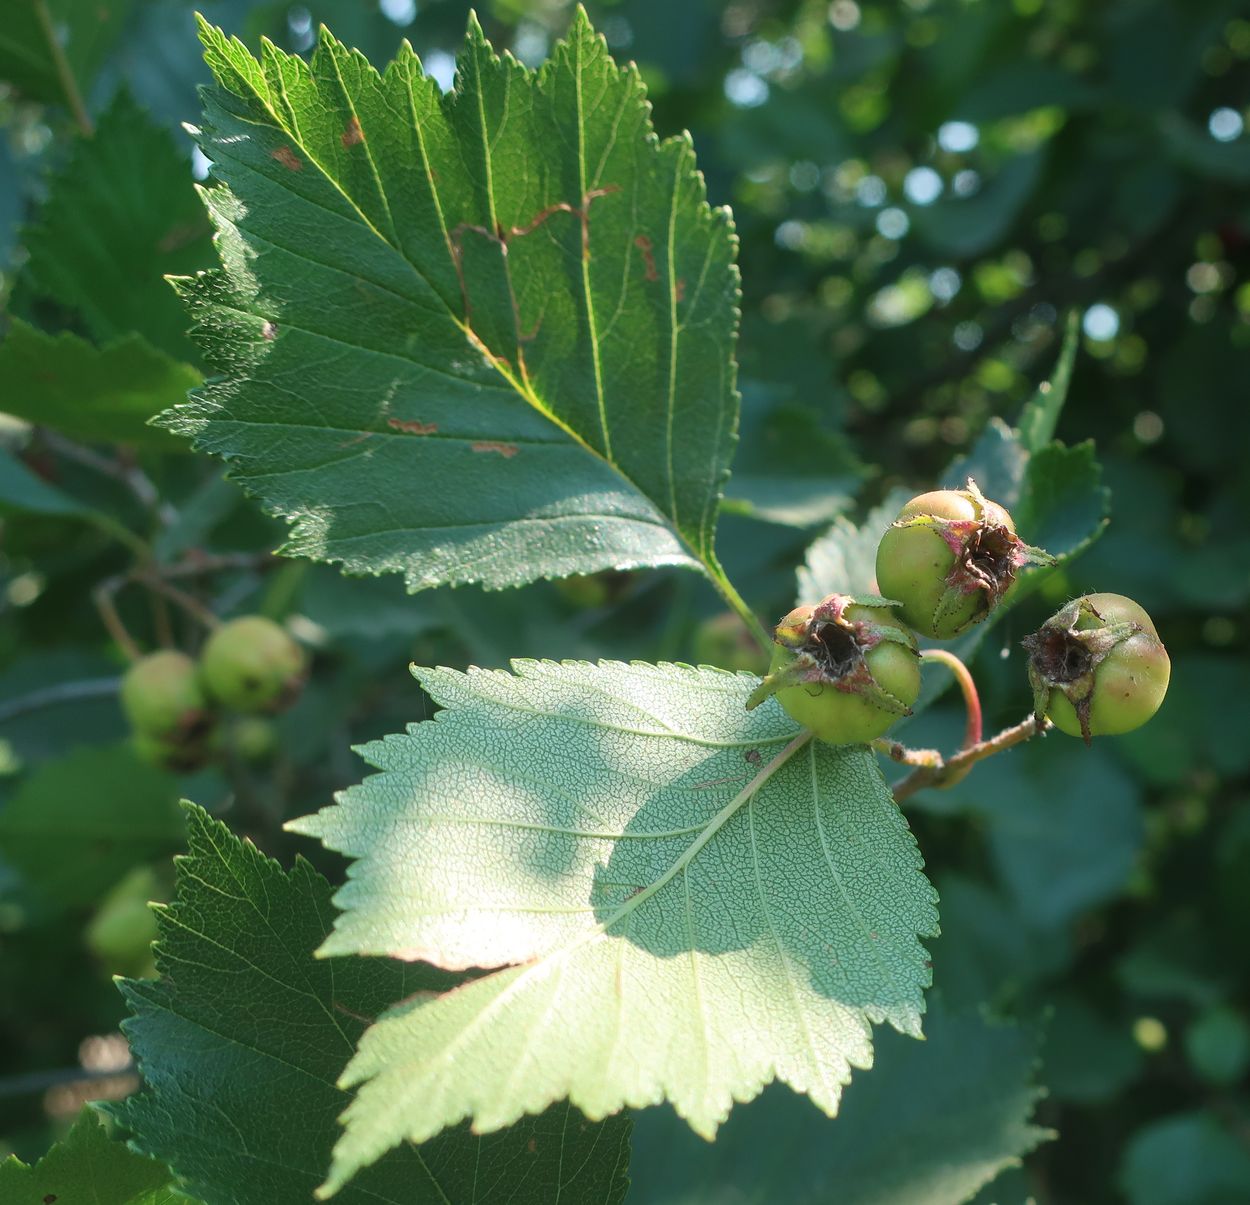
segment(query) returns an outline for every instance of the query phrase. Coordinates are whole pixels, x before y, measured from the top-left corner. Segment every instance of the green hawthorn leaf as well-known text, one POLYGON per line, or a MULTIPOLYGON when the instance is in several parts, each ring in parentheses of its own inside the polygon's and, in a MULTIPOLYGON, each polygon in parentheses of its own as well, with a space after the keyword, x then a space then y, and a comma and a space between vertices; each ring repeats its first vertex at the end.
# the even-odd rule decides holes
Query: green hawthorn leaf
MULTIPOLYGON (((370 1018, 399 997, 445 989, 455 980, 428 967, 371 959, 315 960, 313 952, 329 933, 331 887, 302 859, 288 872, 190 803, 185 807, 189 854, 176 859, 177 887, 172 904, 157 908, 159 936, 155 950, 160 979, 121 982, 133 1015, 122 1025, 143 1071, 141 1092, 105 1109, 133 1135, 132 1146, 169 1163, 180 1184, 210 1205, 304 1205, 325 1173, 338 1129, 335 1118, 349 1099, 334 1083, 370 1018)), ((419 1148, 404 1146, 373 1165, 343 1191, 342 1200, 363 1205, 463 1205, 481 1201, 619 1203, 625 1194, 630 1127, 627 1116, 593 1126, 564 1103, 501 1133, 479 1137, 460 1125, 419 1148)))
POLYGON ((21 873, 30 891, 48 908, 59 910, 93 903, 131 868, 176 849, 182 831, 172 777, 140 760, 128 744, 106 746, 82 746, 60 759, 42 764, 18 788, 0 811, 0 855, 21 873))
POLYGON ((22 95, 34 100, 66 104, 71 102, 66 90, 67 79, 57 59, 62 58, 70 80, 78 94, 86 95, 96 69, 123 26, 131 6, 131 0, 109 0, 108 4, 93 0, 11 0, 5 6, 4 19, 0 24, 0 79, 14 84, 22 95))
POLYGON ((1029 1121, 1041 1090, 1033 1085, 1037 1035, 1028 1029, 992 1022, 976 1014, 952 1015, 939 1007, 925 1019, 926 1041, 918 1043, 888 1032, 880 1036, 874 1071, 849 1086, 837 1119, 831 1121, 775 1088, 735 1112, 714 1144, 701 1142, 663 1110, 640 1114, 635 1130, 635 1164, 631 1200, 646 1205, 699 1205, 710 1200, 759 1205, 782 1201, 797 1205, 961 1205, 981 1187, 1052 1134, 1029 1121))
POLYGON ((1029 459, 1016 517, 1018 529, 1026 540, 1067 561, 1086 549, 1101 533, 1109 520, 1110 492, 1102 483, 1102 470, 1095 457, 1093 441, 1089 441, 1073 447, 1053 443, 1038 450, 1029 459))
POLYGON ((1022 410, 1017 429, 1018 440, 1027 454, 1037 453, 1053 441, 1055 430, 1069 390, 1080 340, 1079 313, 1073 310, 1068 316, 1058 359, 1049 380, 1041 384, 1022 410))
POLYGON ((155 348, 177 360, 195 360, 195 347, 186 333, 187 317, 164 276, 192 272, 211 259, 209 224, 197 199, 187 158, 178 151, 169 132, 161 128, 123 92, 101 116, 94 137, 76 142, 69 160, 53 179, 37 221, 22 233, 30 257, 22 281, 36 293, 51 297, 78 316, 94 340, 103 343, 138 334, 155 348))
POLYGON ((7 1205, 48 1205, 52 1202, 70 1205, 171 1205, 179 1202, 190 1205, 189 1199, 170 1188, 170 1171, 160 1163, 133 1152, 123 1142, 110 1138, 90 1106, 84 1106, 68 1135, 49 1150, 34 1166, 28 1166, 12 1155, 0 1165, 0 1199, 7 1205))
POLYGON ((148 419, 182 398, 201 378, 191 366, 172 360, 135 334, 127 335, 100 349, 67 331, 53 337, 15 318, 0 348, 0 409, 30 422, 50 426, 74 438, 89 441, 126 443, 168 449, 185 447, 183 441, 148 423, 148 419))
POLYGON ((471 21, 454 92, 442 97, 407 45, 382 75, 324 32, 310 64, 266 44, 259 62, 214 28, 202 27, 206 56, 219 84, 208 89, 201 143, 224 187, 204 194, 218 231, 223 269, 182 283, 208 359, 223 375, 168 417, 169 426, 230 461, 237 479, 294 524, 286 553, 339 562, 354 572, 403 571, 411 588, 472 581, 495 587, 606 568, 665 564, 712 565, 715 520, 737 424, 733 353, 737 316, 736 242, 728 212, 709 208, 687 136, 657 142, 638 71, 617 68, 580 11, 567 38, 537 74, 495 54, 471 21))
POLYGON ((402 1004, 368 1031, 342 1083, 358 1087, 327 1187, 332 1189, 404 1139, 421 1140, 468 1116, 481 1132, 496 1129, 567 1096, 591 1118, 668 1099, 696 1132, 711 1138, 736 1101, 750 1100, 770 1079, 782 1080, 832 1115, 851 1070, 871 1063, 870 1021, 917 1036, 929 972, 919 937, 936 932, 935 898, 910 833, 867 748, 796 741, 798 729, 773 700, 748 713, 744 704, 758 678, 706 668, 518 661, 511 672, 419 670, 421 683, 444 711, 361 751, 381 772, 342 794, 338 804, 289 825, 356 859, 336 901, 343 910, 321 953, 382 953, 455 967, 511 965, 433 1001, 402 1004))

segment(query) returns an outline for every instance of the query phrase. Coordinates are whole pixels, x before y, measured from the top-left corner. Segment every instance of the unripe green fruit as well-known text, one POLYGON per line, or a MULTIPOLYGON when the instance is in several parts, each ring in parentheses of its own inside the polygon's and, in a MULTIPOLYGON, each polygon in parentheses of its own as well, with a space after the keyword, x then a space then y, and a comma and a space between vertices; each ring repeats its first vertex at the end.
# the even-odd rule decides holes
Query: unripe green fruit
POLYGON ((1029 670, 1038 715, 1046 714, 1062 732, 1089 740, 1094 735, 1120 735, 1140 727, 1156 713, 1165 697, 1170 677, 1170 659, 1148 614, 1135 601, 1114 593, 1096 593, 1073 601, 1023 642, 1030 653, 1029 670))
POLYGON ((194 661, 184 653, 165 649, 144 657, 131 666, 122 679, 120 697, 123 710, 136 734, 155 740, 178 743, 196 739, 206 733, 212 723, 209 705, 201 686, 194 661))
POLYGON ((158 937, 156 917, 147 902, 160 893, 160 886, 151 868, 144 866, 135 869, 116 885, 105 897, 83 933, 86 945, 103 963, 110 972, 136 976, 149 971, 152 963, 151 944, 158 937))
POLYGON ((246 761, 262 761, 271 756, 277 746, 277 731, 273 722, 261 716, 243 716, 235 720, 226 731, 225 738, 236 753, 246 761))
POLYGON ((137 732, 132 735, 132 746, 143 761, 163 769, 181 773, 189 772, 200 768, 207 762, 215 728, 211 727, 198 731, 193 739, 179 741, 150 736, 146 734, 137 732))
POLYGON ((763 654, 742 619, 732 612, 725 612, 702 621, 693 634, 693 658, 696 664, 706 664, 729 670, 759 672, 763 662, 763 654))
POLYGON ((832 595, 816 606, 804 605, 790 612, 777 627, 770 671, 747 705, 752 707, 772 693, 788 715, 820 739, 835 744, 868 742, 883 734, 902 715, 908 714, 920 691, 920 669, 914 638, 901 627, 885 600, 832 595))
POLYGON ((292 703, 302 688, 306 672, 306 659, 302 649, 281 626, 262 616, 247 616, 225 623, 212 633, 202 652, 200 671, 205 688, 216 701, 232 709, 246 713, 278 711, 292 703))
POLYGON ((905 504, 879 544, 876 560, 877 585, 883 596, 898 600, 901 617, 918 632, 932 639, 950 639, 986 618, 1015 580, 1018 569, 1025 563, 1049 561, 1049 556, 1020 542, 1010 515, 1002 506, 983 497, 970 479, 967 489, 935 491, 919 495, 905 504))

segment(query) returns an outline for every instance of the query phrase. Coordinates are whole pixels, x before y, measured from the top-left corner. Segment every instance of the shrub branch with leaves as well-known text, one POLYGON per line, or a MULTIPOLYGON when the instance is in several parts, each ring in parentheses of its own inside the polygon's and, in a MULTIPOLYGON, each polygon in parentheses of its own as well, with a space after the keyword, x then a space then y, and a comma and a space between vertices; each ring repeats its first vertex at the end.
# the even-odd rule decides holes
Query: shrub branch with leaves
MULTIPOLYGON (((998 1117, 976 1129, 970 1104, 952 1105, 951 1136, 916 1123, 915 1169, 935 1201, 960 1201, 1046 1135, 1029 1124, 1031 1055, 986 1022, 934 1014, 934 1053, 919 1055, 887 1036, 885 1069, 874 1071, 875 1026, 922 1037, 939 901, 900 805, 921 790, 955 786, 977 763, 1069 722, 1055 691, 1079 719, 1078 732, 1117 731, 1098 695, 1135 689, 1135 651, 1151 658, 1148 718, 1166 689, 1167 659, 1148 619, 1101 618, 1098 597, 1062 610, 1031 642, 1035 713, 987 738, 968 660, 993 626, 1101 533, 1108 503, 1092 448, 1053 442, 1077 347, 1072 325, 1053 378, 1025 407, 1017 428, 994 426, 938 490, 829 528, 800 567, 798 607, 773 630, 762 625, 716 557, 716 529, 738 435, 736 239, 729 211, 710 206, 688 136, 657 140, 638 69, 617 67, 583 11, 538 71, 496 54, 471 19, 453 90, 443 95, 407 44, 381 73, 323 29, 308 62, 265 42, 258 57, 205 21, 199 29, 213 76, 196 136, 214 175, 201 189, 221 267, 176 279, 208 377, 141 437, 189 437, 290 530, 282 554, 331 563, 354 575, 402 574, 409 590, 476 583, 492 590, 609 571, 673 567, 701 573, 774 662, 767 676, 682 663, 516 659, 509 670, 413 667, 437 714, 357 750, 375 772, 287 827, 350 860, 338 892, 302 859, 288 873, 192 804, 173 902, 158 909, 157 980, 122 982, 142 1090, 106 1110, 137 1150, 204 1202, 308 1200, 622 1200, 632 1110, 668 1103, 705 1140, 775 1080, 833 1118, 853 1076, 914 1084, 920 1063, 1002 1046, 1005 1063, 985 1077, 998 1117), (923 710, 954 681, 968 712, 963 747, 950 754, 907 745, 892 725, 923 710), (1092 651, 1068 673, 1069 645, 1092 651)), ((293 703, 306 673, 305 653, 280 626, 259 617, 230 620, 178 583, 258 565, 247 558, 212 561, 126 535, 135 560, 96 590, 102 616, 124 652, 141 657, 114 599, 131 582, 193 622, 212 630, 199 662, 169 649, 136 661, 122 689, 129 717, 157 763, 182 768, 209 759, 218 710, 273 711, 293 703)), ((143 345, 142 370, 184 386, 199 375, 178 330, 143 345)), ((0 373, 24 374, 40 333, 17 324, 0 352, 0 373)), ((158 490, 133 463, 115 470, 136 503, 162 524, 158 490)), ((77 342, 66 358, 136 356, 140 344, 77 342)), ((107 434, 78 415, 61 438, 107 434)), ((25 811, 17 800, 0 821, 18 839, 25 811)), ((879 1184, 906 1195, 906 1175, 884 1166, 879 1184)), ((62 1154, 100 1138, 82 1121, 62 1154)), ((847 1126, 872 1131, 850 1096, 847 1126)), ((112 338, 103 309, 91 333, 112 338)))

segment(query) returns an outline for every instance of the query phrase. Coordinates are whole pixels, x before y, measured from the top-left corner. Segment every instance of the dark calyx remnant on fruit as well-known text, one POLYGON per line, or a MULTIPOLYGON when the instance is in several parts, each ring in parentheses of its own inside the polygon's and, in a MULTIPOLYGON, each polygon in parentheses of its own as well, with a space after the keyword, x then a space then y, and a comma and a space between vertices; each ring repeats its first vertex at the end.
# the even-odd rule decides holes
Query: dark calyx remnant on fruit
POLYGON ((1070 602, 1021 643, 1029 653, 1028 671, 1037 718, 1048 715, 1065 731, 1071 729, 1072 712, 1084 742, 1089 746, 1092 735, 1132 730, 1156 711, 1167 685, 1168 657, 1148 617, 1134 602, 1117 595, 1091 595, 1070 602), (1100 696, 1118 691, 1130 705, 1125 712, 1123 702, 1108 698, 1099 715, 1100 696), (1114 664, 1122 679, 1115 687, 1102 681, 1114 664), (1131 694, 1139 695, 1135 704, 1130 700, 1131 694))
POLYGON ((750 710, 778 691, 794 686, 831 687, 840 693, 856 695, 894 716, 910 715, 910 705, 885 688, 874 675, 868 661, 870 651, 884 642, 893 642, 915 651, 914 637, 894 621, 891 601, 879 597, 832 594, 817 604, 800 606, 788 614, 775 629, 774 640, 779 649, 772 669, 746 703, 750 710))
POLYGON ((937 639, 950 639, 986 617, 1013 585, 1021 568, 1028 564, 1051 564, 1054 558, 1018 538, 1009 511, 984 496, 970 477, 965 490, 942 490, 916 496, 905 505, 879 545, 876 564, 879 589, 885 594, 899 598, 903 618, 924 635, 937 639))

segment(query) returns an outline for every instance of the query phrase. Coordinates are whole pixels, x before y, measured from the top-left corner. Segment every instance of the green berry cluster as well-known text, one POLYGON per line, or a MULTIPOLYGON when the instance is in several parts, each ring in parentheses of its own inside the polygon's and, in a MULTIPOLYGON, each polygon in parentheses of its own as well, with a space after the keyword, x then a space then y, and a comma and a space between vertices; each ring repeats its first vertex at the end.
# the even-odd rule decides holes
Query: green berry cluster
MULTIPOLYGON (((875 562, 879 596, 831 595, 817 604, 797 607, 776 626, 770 671, 747 703, 750 709, 774 693, 790 717, 830 743, 863 743, 883 735, 900 716, 908 715, 921 689, 916 634, 935 640, 950 640, 986 619, 1011 590, 1023 566, 1053 564, 1052 556, 1019 540, 1009 511, 983 496, 970 478, 965 489, 925 492, 906 503, 879 543, 875 562)), ((1094 594, 1068 604, 1025 641, 1036 717, 1048 716, 1060 730, 1090 740, 1092 735, 1124 733, 1142 725, 1159 709, 1171 672, 1168 656, 1149 617, 1137 604, 1117 594, 1094 594)))
POLYGON ((262 616, 246 616, 226 622, 213 630, 197 661, 182 651, 162 650, 137 660, 123 677, 120 695, 122 708, 130 724, 135 747, 144 759, 166 768, 182 771, 194 770, 228 747, 248 760, 267 756, 274 744, 273 728, 263 716, 285 709, 299 696, 308 670, 304 651, 281 626, 262 616))

